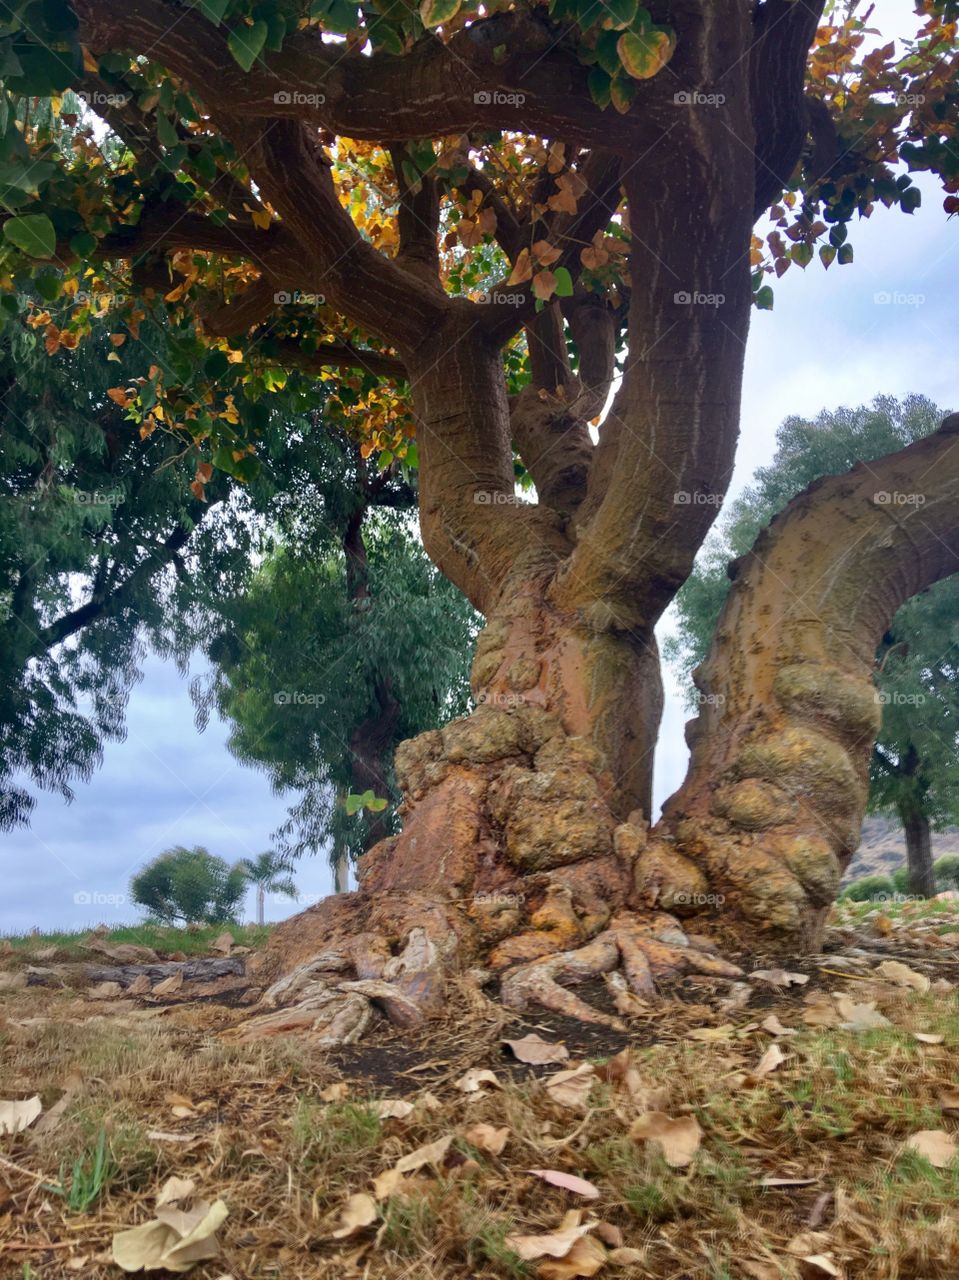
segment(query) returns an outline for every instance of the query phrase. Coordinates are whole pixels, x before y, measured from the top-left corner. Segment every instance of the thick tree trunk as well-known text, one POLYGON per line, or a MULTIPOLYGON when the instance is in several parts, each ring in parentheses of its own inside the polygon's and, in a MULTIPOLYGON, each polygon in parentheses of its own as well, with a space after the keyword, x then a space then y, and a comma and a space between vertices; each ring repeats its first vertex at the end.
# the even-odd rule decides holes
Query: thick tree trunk
POLYGON ((736 579, 720 618, 710 653, 694 678, 702 696, 699 718, 687 727, 692 759, 685 783, 668 804, 657 832, 673 853, 671 873, 680 893, 701 879, 720 897, 717 925, 742 919, 763 930, 815 946, 845 867, 858 844, 867 795, 869 760, 880 724, 881 704, 872 680, 876 647, 897 609, 906 599, 959 567, 959 527, 954 516, 959 493, 956 443, 959 414, 945 420, 940 432, 887 457, 813 483, 760 535, 751 553, 731 567, 736 579))
POLYGON ((910 893, 926 898, 934 897, 937 891, 933 864, 930 821, 922 811, 909 810, 901 813, 906 842, 908 872, 910 893))

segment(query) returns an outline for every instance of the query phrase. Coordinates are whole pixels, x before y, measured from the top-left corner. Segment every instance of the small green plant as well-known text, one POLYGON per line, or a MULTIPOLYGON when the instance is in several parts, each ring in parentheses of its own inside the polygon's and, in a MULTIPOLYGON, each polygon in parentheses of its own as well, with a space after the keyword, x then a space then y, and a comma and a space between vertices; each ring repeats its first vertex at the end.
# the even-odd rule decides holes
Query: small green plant
POLYGON ((350 792, 345 798, 344 805, 347 814, 353 816, 365 808, 371 812, 376 813, 385 810, 389 802, 386 798, 376 796, 371 788, 360 794, 350 792))
POLYGON ((108 1148, 106 1130, 101 1129, 94 1149, 90 1152, 84 1152, 74 1160, 68 1185, 65 1179, 66 1162, 61 1163, 58 1184, 49 1184, 44 1189, 63 1198, 68 1209, 74 1213, 85 1213, 100 1197, 103 1192, 119 1171, 108 1148))

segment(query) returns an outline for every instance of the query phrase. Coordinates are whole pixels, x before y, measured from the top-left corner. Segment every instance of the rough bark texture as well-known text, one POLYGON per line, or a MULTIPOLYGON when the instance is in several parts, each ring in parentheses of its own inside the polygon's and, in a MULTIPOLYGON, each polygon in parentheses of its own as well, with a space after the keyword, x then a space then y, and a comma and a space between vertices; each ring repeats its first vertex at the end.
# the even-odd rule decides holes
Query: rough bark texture
MULTIPOLYGON (((93 50, 122 46, 151 55, 196 89, 277 218, 255 256, 261 277, 229 306, 212 308, 206 322, 219 333, 246 333, 269 322, 276 288, 314 289, 376 352, 339 339, 306 359, 406 376, 417 426, 421 532, 430 557, 488 618, 473 667, 476 713, 402 745, 396 756, 405 827, 361 858, 359 892, 337 895, 279 928, 255 965, 266 1008, 249 1033, 305 1028, 327 1044, 358 1038, 376 1007, 400 1027, 442 1011, 451 973, 475 985, 498 981, 501 1000, 519 1010, 539 1003, 592 1021, 625 1018, 667 978, 692 970, 730 978, 739 971, 682 931, 680 917, 719 933, 812 945, 858 835, 879 708, 870 676, 874 647, 901 601, 959 566, 959 450, 952 426, 895 456, 814 485, 777 519, 742 563, 698 683, 703 695, 688 778, 650 834, 650 771, 662 700, 653 628, 689 572, 732 477, 751 296, 750 240, 754 215, 775 199, 798 165, 811 123, 802 98, 808 49, 823 9, 821 0, 675 0, 668 8, 677 48, 667 71, 637 83, 634 106, 616 119, 595 106, 575 51, 544 10, 484 15, 446 40, 424 37, 405 57, 352 55, 309 30, 296 31, 244 74, 229 59, 222 32, 185 7, 172 25, 160 0, 75 0, 84 42, 93 50), (513 208, 472 160, 462 183, 496 214, 496 236, 511 264, 538 242, 574 284, 572 296, 537 311, 532 283, 493 291, 483 304, 446 295, 438 270, 439 197, 432 174, 410 188, 403 169, 408 140, 515 128, 561 144, 513 208), (330 134, 381 141, 386 128, 399 206, 396 253, 379 253, 342 207, 322 142, 330 134), (591 299, 582 282, 582 251, 618 211, 629 267, 621 287, 591 299), (502 349, 525 329, 531 384, 508 397, 502 349), (618 1014, 598 1014, 568 988, 601 974, 618 1014), (613 385, 622 318, 628 321, 618 390, 595 443, 589 427, 613 385), (514 446, 536 485, 536 502, 516 498, 514 446), (580 195, 552 209, 548 196, 561 173, 580 195), (914 495, 906 504, 881 500, 880 492, 914 495)), ((150 223, 123 251, 133 257, 157 246, 150 223)), ((198 246, 213 238, 202 219, 188 230, 198 246)))

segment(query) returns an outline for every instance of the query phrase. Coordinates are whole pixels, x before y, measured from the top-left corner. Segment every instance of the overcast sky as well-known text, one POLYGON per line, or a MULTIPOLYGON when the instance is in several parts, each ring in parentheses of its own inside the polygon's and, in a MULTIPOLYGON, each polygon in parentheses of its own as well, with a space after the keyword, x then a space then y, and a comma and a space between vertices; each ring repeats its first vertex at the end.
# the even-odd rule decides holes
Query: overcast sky
MULTIPOLYGON (((129 700, 127 741, 107 746, 104 765, 89 784, 78 783, 73 805, 41 794, 30 829, 0 835, 0 935, 38 929, 82 929, 98 922, 133 922, 139 913, 126 899, 130 875, 149 858, 173 844, 201 844, 231 860, 269 848, 271 832, 285 816, 285 799, 273 795, 263 774, 238 764, 225 749, 226 727, 214 721, 203 735, 196 732, 187 682, 171 664, 153 658, 129 700)), ((886 209, 851 230, 856 262, 848 267, 792 269, 775 286, 775 311, 755 314, 747 352, 741 442, 733 494, 774 454, 776 426, 787 416, 865 402, 880 394, 924 393, 945 409, 959 408, 954 359, 955 301, 959 294, 959 259, 955 221, 947 223, 935 183, 922 183, 926 202, 912 218, 886 209), (876 295, 911 296, 911 301, 879 302, 876 295)), ((658 804, 682 781, 687 756, 682 733, 686 715, 681 691, 667 672, 667 705, 657 757, 655 793, 658 804)), ((322 855, 301 861, 296 877, 301 890, 300 906, 331 890, 331 875, 322 855)), ((282 900, 268 904, 268 915, 276 920, 299 908, 282 900)))

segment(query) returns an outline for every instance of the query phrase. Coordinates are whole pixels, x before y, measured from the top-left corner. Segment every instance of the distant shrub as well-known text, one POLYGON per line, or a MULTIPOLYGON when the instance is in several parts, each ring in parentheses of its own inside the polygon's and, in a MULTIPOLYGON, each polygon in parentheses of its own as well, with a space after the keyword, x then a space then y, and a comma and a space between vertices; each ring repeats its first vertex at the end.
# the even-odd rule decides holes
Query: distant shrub
POLYGON ((891 877, 879 875, 871 875, 854 882, 846 888, 842 895, 844 899, 860 902, 882 897, 890 897, 898 891, 891 877))
POLYGON ((247 888, 246 865, 241 862, 232 866, 202 847, 189 848, 178 846, 158 855, 131 880, 131 894, 133 901, 145 908, 154 919, 164 924, 187 923, 235 923, 247 888))
POLYGON ((945 855, 937 860, 933 865, 933 869, 936 879, 937 885, 941 891, 959 889, 959 855, 945 855))
POLYGON ((899 893, 908 895, 911 891, 910 874, 908 866, 903 866, 894 872, 891 878, 894 889, 899 893))

